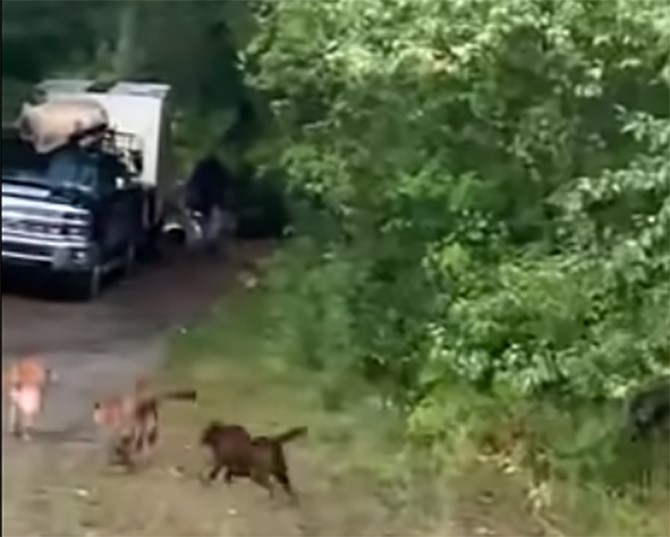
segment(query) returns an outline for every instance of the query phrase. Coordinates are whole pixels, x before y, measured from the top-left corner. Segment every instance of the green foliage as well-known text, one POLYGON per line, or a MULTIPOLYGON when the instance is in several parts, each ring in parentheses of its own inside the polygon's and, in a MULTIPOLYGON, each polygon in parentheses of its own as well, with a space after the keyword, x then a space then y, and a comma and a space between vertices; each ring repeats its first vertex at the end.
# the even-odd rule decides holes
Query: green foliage
POLYGON ((420 370, 454 370, 475 380, 508 382, 524 393, 551 385, 578 396, 611 396, 667 366, 668 340, 658 328, 642 339, 648 321, 667 326, 667 312, 658 309, 667 295, 668 163, 668 32, 659 23, 660 3, 517 1, 501 4, 491 1, 435 2, 407 1, 391 6, 377 0, 282 3, 266 13, 265 30, 247 52, 246 62, 256 67, 252 82, 271 97, 280 133, 268 146, 287 172, 292 188, 318 199, 346 232, 346 254, 358 268, 347 293, 360 359, 376 365, 375 374, 393 376, 407 396, 426 375, 420 370))
POLYGON ((271 285, 281 294, 281 299, 275 302, 272 314, 279 328, 278 339, 282 339, 288 347, 289 353, 302 358, 307 366, 317 369, 326 368, 330 363, 341 364, 347 360, 351 340, 349 312, 344 301, 347 295, 347 288, 352 277, 351 268, 346 261, 332 254, 320 252, 312 241, 308 238, 297 241, 275 261, 276 267, 272 274, 271 285), (299 282, 292 277, 296 273, 303 275, 299 282), (291 348, 293 344, 301 347, 291 348), (299 335, 295 330, 301 330, 299 335))
MULTIPOLYGON (((413 438, 431 437, 444 446, 440 432, 467 429, 468 417, 482 416, 482 427, 493 426, 498 408, 542 400, 548 407, 593 410, 593 402, 613 404, 670 367, 670 235, 670 146, 670 14, 664 1, 495 0, 339 0, 315 2, 305 1, 270 3, 259 15, 261 31, 243 56, 251 84, 268 98, 276 120, 274 136, 263 141, 255 153, 262 164, 281 163, 292 194, 308 200, 313 210, 296 213, 298 241, 311 243, 308 255, 299 248, 290 250, 278 305, 292 304, 282 319, 297 357, 307 358, 320 348, 337 347, 337 352, 321 352, 318 365, 360 373, 407 412, 413 438), (462 411, 449 405, 451 390, 464 381, 473 387, 469 408, 462 411), (333 308, 337 322, 322 313, 333 308), (342 328, 331 334, 328 322, 342 328), (478 397, 489 402, 477 409, 478 397)), ((570 436, 570 428, 548 418, 531 425, 570 436)))

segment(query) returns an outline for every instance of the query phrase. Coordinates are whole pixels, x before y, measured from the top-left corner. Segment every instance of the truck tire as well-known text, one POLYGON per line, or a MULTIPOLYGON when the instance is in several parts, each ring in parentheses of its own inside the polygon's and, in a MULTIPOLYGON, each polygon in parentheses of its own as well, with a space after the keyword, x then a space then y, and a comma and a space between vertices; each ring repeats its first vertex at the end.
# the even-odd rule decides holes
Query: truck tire
POLYGON ((74 290, 77 297, 83 300, 92 300, 98 297, 102 288, 103 273, 102 266, 97 262, 92 268, 73 277, 74 290))
POLYGON ((136 250, 136 260, 145 263, 153 263, 159 260, 161 256, 160 245, 160 229, 157 225, 147 230, 142 230, 142 238, 137 245, 136 250))
POLYGON ((123 264, 122 268, 124 277, 131 275, 135 267, 137 253, 135 244, 131 242, 126 247, 124 254, 123 264))
POLYGON ((140 244, 136 251, 138 259, 144 262, 155 262, 161 258, 161 224, 152 227, 142 232, 143 236, 140 244))

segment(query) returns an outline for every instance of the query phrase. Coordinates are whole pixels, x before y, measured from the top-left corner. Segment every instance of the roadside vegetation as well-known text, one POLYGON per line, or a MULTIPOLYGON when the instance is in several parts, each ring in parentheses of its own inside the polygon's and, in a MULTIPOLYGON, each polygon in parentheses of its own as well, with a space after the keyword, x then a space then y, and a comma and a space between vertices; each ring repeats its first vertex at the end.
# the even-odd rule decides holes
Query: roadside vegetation
POLYGON ((366 379, 385 404, 403 414, 408 441, 429 451, 436 469, 462 476, 466 495, 482 475, 483 487, 511 487, 550 528, 570 534, 668 534, 668 438, 640 445, 625 439, 624 404, 630 394, 669 373, 670 228, 669 13, 664 1, 486 1, 340 1, 330 2, 282 2, 269 5, 245 59, 251 83, 268 96, 276 118, 274 135, 255 149, 259 162, 282 168, 295 209, 295 238, 282 252, 274 270, 275 311, 288 357, 328 379, 327 393, 340 394, 356 379, 366 379), (505 471, 485 477, 484 453, 505 471))
MULTIPOLYGON (((372 391, 364 388, 342 390, 336 397, 336 405, 326 396, 328 377, 294 365, 277 344, 276 333, 267 314, 270 296, 265 282, 251 291, 240 285, 237 291, 223 299, 207 321, 175 334, 164 380, 171 385, 196 385, 200 394, 196 415, 189 409, 182 410, 188 421, 181 420, 175 408, 171 409, 171 422, 181 422, 180 432, 197 439, 199 426, 214 418, 227 422, 242 423, 257 435, 301 425, 308 426, 308 437, 287 446, 291 474, 301 499, 294 523, 304 535, 422 535, 439 525, 450 534, 455 533, 446 524, 445 512, 434 503, 438 497, 427 494, 436 483, 428 482, 419 487, 411 487, 411 477, 427 470, 417 462, 410 461, 403 449, 404 425, 400 414, 381 411, 372 391)), ((188 473, 200 470, 204 463, 202 458, 188 473)), ((238 495, 245 485, 241 482, 232 486, 238 495)))
MULTIPOLYGON (((665 0, 331 0, 293 0, 284 2, 111 2, 66 14, 37 2, 23 12, 18 2, 3 3, 3 87, 49 74, 113 75, 165 80, 175 85, 180 163, 184 172, 202 152, 214 148, 239 176, 281 187, 292 218, 285 241, 265 271, 261 290, 241 299, 240 310, 226 306, 202 326, 177 339, 171 368, 216 392, 215 378, 240 368, 267 379, 265 398, 279 412, 293 408, 290 396, 316 398, 299 414, 322 435, 360 435, 388 445, 360 474, 384 480, 382 488, 409 495, 437 521, 444 516, 473 531, 488 524, 509 535, 540 529, 548 535, 668 535, 670 531, 670 447, 663 434, 640 445, 624 437, 624 406, 630 394, 670 373, 670 15, 665 0), (26 23, 38 15, 82 19, 78 42, 48 26, 26 23), (38 34, 44 43, 60 43, 58 56, 23 46, 38 34), (33 54, 35 71, 27 72, 15 56, 33 54)), ((339 464, 354 464, 358 436, 324 442, 339 464)), ((222 417, 244 418, 242 390, 221 408, 222 417)), ((258 195, 267 210, 276 209, 278 197, 258 195)))

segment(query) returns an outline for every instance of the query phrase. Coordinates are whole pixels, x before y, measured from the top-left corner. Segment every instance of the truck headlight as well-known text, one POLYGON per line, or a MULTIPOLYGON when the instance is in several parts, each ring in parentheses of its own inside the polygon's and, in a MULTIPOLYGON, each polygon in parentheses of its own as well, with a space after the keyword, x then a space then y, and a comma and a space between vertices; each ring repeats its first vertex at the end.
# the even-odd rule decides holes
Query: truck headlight
POLYGON ((83 226, 65 226, 63 229, 64 235, 70 238, 85 239, 87 238, 87 228, 83 226))
POLYGON ((87 263, 89 260, 89 252, 84 249, 76 249, 71 252, 72 259, 75 263, 80 264, 87 263))
POLYGON ((70 224, 83 225, 89 224, 91 220, 91 215, 88 213, 69 213, 64 216, 66 222, 70 224))

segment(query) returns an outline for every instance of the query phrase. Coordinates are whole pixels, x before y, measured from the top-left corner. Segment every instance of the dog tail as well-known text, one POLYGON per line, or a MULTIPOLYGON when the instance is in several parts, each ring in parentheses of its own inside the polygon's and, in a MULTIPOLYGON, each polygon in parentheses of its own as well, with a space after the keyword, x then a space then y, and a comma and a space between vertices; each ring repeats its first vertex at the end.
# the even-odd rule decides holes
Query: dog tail
POLYGON ((184 400, 193 401, 197 400, 197 394, 196 390, 174 390, 162 392, 159 396, 159 399, 163 400, 167 399, 174 400, 184 400))
POLYGON ((281 434, 274 436, 273 439, 276 442, 282 444, 290 441, 307 434, 307 427, 299 427, 293 428, 281 434))

